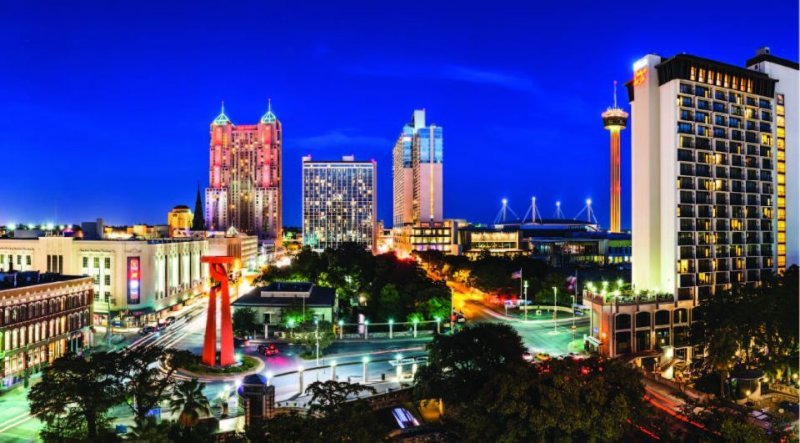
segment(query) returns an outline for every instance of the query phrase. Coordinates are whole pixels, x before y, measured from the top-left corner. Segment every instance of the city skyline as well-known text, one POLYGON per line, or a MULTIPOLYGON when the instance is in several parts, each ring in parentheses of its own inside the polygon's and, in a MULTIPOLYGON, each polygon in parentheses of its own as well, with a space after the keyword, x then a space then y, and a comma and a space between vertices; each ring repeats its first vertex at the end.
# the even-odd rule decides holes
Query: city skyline
MULTIPOLYGON (((434 11, 451 15, 440 28, 412 38, 431 42, 444 50, 420 58, 418 67, 392 63, 391 59, 415 54, 395 23, 372 42, 363 42, 358 33, 370 31, 372 25, 322 4, 300 17, 275 5, 275 14, 286 14, 278 29, 257 31, 251 26, 229 27, 216 23, 212 13, 199 13, 191 21, 174 23, 186 33, 174 32, 170 17, 180 13, 178 6, 164 6, 161 16, 136 21, 139 11, 119 6, 103 11, 77 5, 63 10, 56 4, 44 11, 26 4, 11 5, 9 15, 24 18, 3 27, 5 54, 17 68, 0 74, 6 88, 0 124, 0 145, 46 162, 21 161, 0 185, 5 201, 0 210, 0 223, 73 223, 103 217, 111 223, 165 223, 163 214, 177 204, 192 204, 197 184, 207 187, 207 125, 224 99, 233 122, 248 122, 262 114, 269 98, 287 128, 284 145, 283 225, 300 226, 301 156, 308 154, 321 158, 350 154, 380 163, 378 189, 391 190, 391 151, 399 123, 414 109, 428 108, 435 124, 448 127, 447 198, 444 216, 489 223, 504 196, 519 211, 535 194, 542 215, 550 216, 558 199, 570 219, 590 197, 602 226, 608 226, 608 171, 600 165, 608 164, 607 133, 596 121, 611 101, 611 83, 630 80, 632 62, 652 51, 668 57, 684 51, 740 65, 758 48, 767 44, 778 57, 796 58, 796 6, 775 2, 776 24, 755 35, 743 34, 735 48, 720 49, 712 40, 695 40, 690 33, 675 35, 667 25, 652 30, 645 21, 625 20, 633 13, 585 3, 587 12, 562 28, 578 37, 562 41, 546 23, 568 16, 566 10, 552 9, 535 16, 524 4, 515 9, 502 6, 478 14, 432 5, 434 11), (207 53, 233 42, 253 44, 293 42, 274 50, 270 59, 248 66, 234 60, 225 70, 209 68, 207 53), (25 18, 35 17, 47 26, 35 34, 24 29, 25 18), (321 25, 304 34, 290 26, 303 20, 321 25), (482 186, 474 186, 475 157, 482 159, 482 186), (599 36, 616 19, 620 24, 613 35, 599 36), (487 32, 476 28, 479 18, 492 25, 487 32), (330 25, 331 13, 341 14, 340 25, 330 25), (121 20, 140 24, 135 28, 117 26, 121 20), (81 191, 81 205, 75 205, 75 191, 81 191), (50 131, 37 130, 45 120, 50 131), (547 149, 547 161, 537 154, 547 149), (384 104, 375 105, 376 93, 384 104)), ((622 228, 630 229, 630 137, 622 133, 622 228)), ((390 225, 393 201, 385 191, 378 202, 378 218, 390 225)), ((707 10, 687 3, 671 11, 655 10, 665 23, 678 23, 681 9, 707 10)), ((411 24, 424 28, 433 19, 415 15, 411 24)), ((724 30, 726 19, 707 24, 709 32, 724 30)), ((378 23, 384 12, 368 11, 378 23)))

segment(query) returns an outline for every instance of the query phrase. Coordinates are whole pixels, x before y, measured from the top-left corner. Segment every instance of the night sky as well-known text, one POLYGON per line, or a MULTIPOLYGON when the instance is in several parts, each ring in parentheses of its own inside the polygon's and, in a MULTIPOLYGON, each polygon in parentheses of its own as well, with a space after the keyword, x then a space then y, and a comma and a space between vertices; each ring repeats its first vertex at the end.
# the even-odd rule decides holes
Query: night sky
MULTIPOLYGON (((280 1, 228 2, 60 1, 3 1, 0 20, 0 223, 78 222, 103 217, 109 224, 166 223, 166 213, 176 204, 193 205, 197 185, 208 186, 208 125, 218 113, 221 99, 233 123, 254 124, 265 111, 269 97, 284 129, 284 225, 300 226, 300 156, 310 153, 316 159, 335 159, 348 154, 379 161, 379 218, 391 223, 391 152, 395 139, 415 108, 427 108, 428 120, 444 127, 445 216, 480 222, 492 221, 504 196, 521 216, 534 194, 544 217, 552 215, 556 199, 571 218, 591 196, 601 225, 608 226, 608 137, 599 115, 612 101, 612 80, 628 81, 634 61, 648 52, 668 56, 683 52, 740 65, 765 44, 778 56, 798 60, 798 2, 783 0, 742 1, 560 2, 430 2, 316 2, 280 1)), ((623 227, 630 227, 630 138, 623 132, 623 227)), ((620 101, 627 106, 627 96, 620 86, 620 101)))

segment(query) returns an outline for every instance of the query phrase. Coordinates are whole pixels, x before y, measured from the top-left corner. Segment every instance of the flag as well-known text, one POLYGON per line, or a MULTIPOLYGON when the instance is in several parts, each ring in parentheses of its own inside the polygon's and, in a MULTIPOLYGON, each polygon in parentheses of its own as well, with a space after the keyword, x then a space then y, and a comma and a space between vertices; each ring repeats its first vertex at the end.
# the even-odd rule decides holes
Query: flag
POLYGON ((573 291, 575 291, 577 287, 577 277, 575 276, 569 276, 566 280, 567 290, 568 292, 573 291))
POLYGON ((522 277, 522 269, 519 269, 521 270, 512 273, 511 278, 514 279, 521 279, 522 277))

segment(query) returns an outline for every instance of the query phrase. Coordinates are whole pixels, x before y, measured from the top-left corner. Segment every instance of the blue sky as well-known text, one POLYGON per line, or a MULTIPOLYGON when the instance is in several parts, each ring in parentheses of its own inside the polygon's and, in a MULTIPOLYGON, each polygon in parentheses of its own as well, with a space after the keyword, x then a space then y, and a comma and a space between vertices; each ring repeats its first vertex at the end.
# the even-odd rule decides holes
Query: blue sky
MULTIPOLYGON (((798 2, 766 0, 754 3, 734 0, 699 2, 681 0, 668 2, 604 2, 424 2, 293 2, 289 1, 217 2, 78 1, 5 2, 0 17, 0 153, 0 222, 77 222, 103 217, 110 223, 165 223, 167 212, 176 204, 193 204, 197 184, 207 186, 208 125, 218 112, 221 99, 234 123, 253 123, 264 113, 268 97, 284 127, 284 224, 299 226, 301 155, 310 154, 319 159, 350 155, 379 161, 379 219, 391 221, 391 150, 395 139, 415 108, 427 108, 428 121, 445 127, 445 216, 485 222, 493 220, 504 196, 521 216, 534 194, 544 216, 551 215, 558 199, 569 218, 579 212, 586 198, 592 198, 600 223, 608 225, 608 139, 599 115, 611 102, 612 80, 628 81, 632 63, 647 52, 668 56, 684 52, 741 65, 761 46, 770 46, 775 55, 798 60, 798 2)), ((623 132, 623 227, 630 226, 630 140, 623 132)), ((620 102, 627 102, 624 88, 620 88, 620 102)))

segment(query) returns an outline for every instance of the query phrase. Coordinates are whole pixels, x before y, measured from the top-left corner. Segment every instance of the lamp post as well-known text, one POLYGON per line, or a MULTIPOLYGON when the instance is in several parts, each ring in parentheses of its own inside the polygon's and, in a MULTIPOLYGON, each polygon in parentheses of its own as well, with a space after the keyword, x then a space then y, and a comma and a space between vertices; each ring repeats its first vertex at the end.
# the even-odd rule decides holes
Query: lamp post
POLYGON ((368 331, 369 321, 365 319, 363 325, 364 323, 364 339, 367 340, 368 338, 368 331))
POLYGON ((418 320, 419 319, 415 318, 413 320, 413 337, 416 338, 417 338, 417 330, 418 320))
POLYGON ((393 337, 393 325, 394 321, 393 319, 389 319, 388 321, 389 327, 389 339, 392 339, 393 337))
POLYGON ((402 379, 402 363, 401 365, 402 355, 398 353, 396 357, 397 361, 396 372, 397 382, 399 383, 402 379))
POLYGON ((363 384, 366 384, 368 380, 368 368, 369 358, 368 356, 364 356, 362 360, 363 364, 363 384))
POLYGON ((290 337, 293 338, 294 338, 293 334, 293 330, 295 322, 294 319, 289 319, 288 321, 288 325, 290 329, 290 337))
POLYGON ((331 380, 334 381, 336 380, 336 368, 337 364, 336 360, 333 360, 331 363, 331 380))
POLYGON ((528 319, 528 300, 527 296, 528 292, 528 288, 529 284, 527 280, 525 280, 523 285, 524 289, 524 306, 525 304, 524 320, 527 321, 528 319))
POLYGON ((301 395, 303 394, 304 388, 304 382, 303 373, 304 369, 303 366, 298 366, 297 371, 298 375, 299 393, 301 395))
POLYGON ((557 333, 557 320, 556 322, 557 316, 556 312, 557 302, 557 287, 552 287, 552 288, 554 292, 553 318, 554 326, 554 332, 557 333))
POLYGON ((440 317, 436 317, 435 319, 437 327, 437 334, 438 334, 442 333, 440 331, 441 319, 440 317))
POLYGON ((340 340, 343 340, 343 332, 344 322, 343 320, 339 320, 338 322, 339 328, 339 336, 340 340))
POLYGON ((318 318, 314 320, 315 325, 315 329, 316 349, 316 365, 319 366, 320 351, 319 332, 319 323, 318 318))

